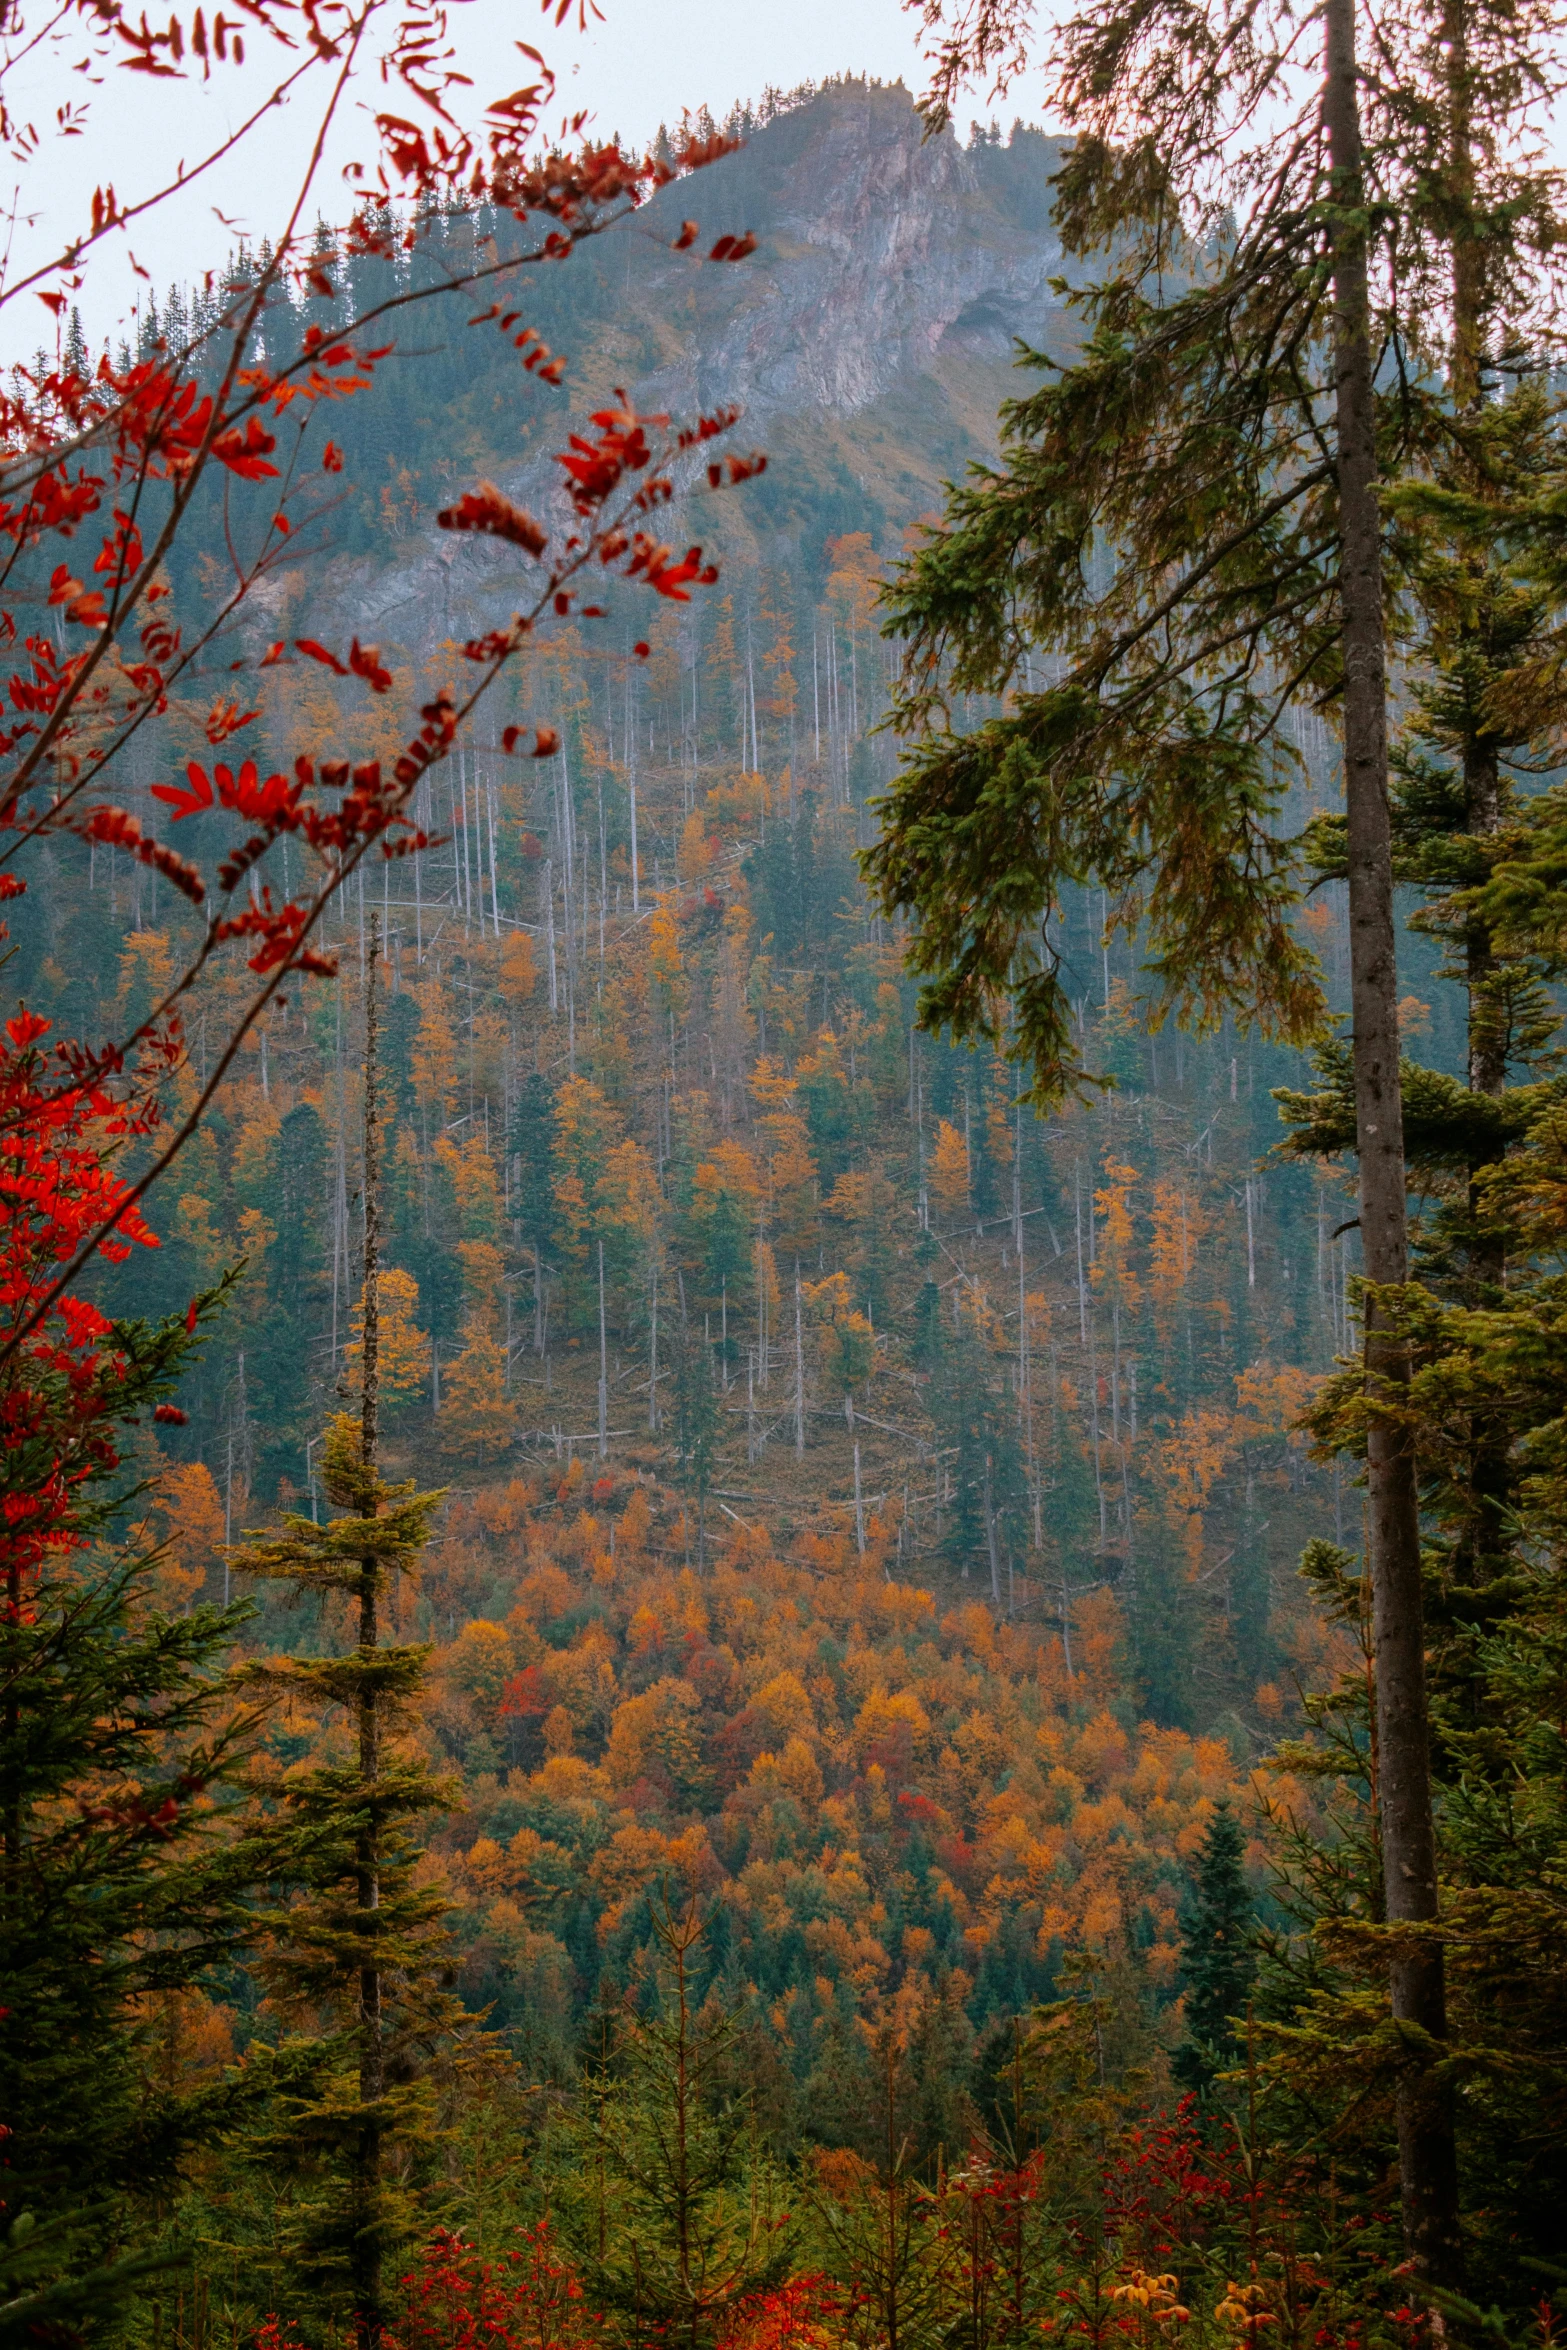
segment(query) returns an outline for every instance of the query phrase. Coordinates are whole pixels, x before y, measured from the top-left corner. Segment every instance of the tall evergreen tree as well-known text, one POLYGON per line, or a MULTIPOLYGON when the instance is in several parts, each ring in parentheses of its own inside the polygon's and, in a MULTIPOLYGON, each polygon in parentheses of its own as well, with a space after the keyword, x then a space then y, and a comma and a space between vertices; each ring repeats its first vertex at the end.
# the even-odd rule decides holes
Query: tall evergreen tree
MULTIPOLYGON (((119 1477, 116 1422, 134 1421, 172 1389, 196 1342, 182 1319, 174 1325, 121 1325, 110 1332, 112 1406, 94 1429, 94 1459, 35 1567, 20 1570, 13 1539, 0 1609, 0 2115, 4 2125, 5 2208, 43 2230, 28 2265, 39 2292, 76 2257, 75 2218, 89 2233, 95 2261, 105 2239, 131 2247, 189 2148, 215 2125, 223 2092, 191 2093, 166 2080, 155 2057, 171 2004, 230 1960, 251 1931, 246 1902, 262 1864, 253 1841, 235 1830, 242 1762, 256 1719, 237 1699, 227 1666, 244 1607, 166 1615, 156 1605, 157 1552, 127 1520, 136 1493, 119 1477)), ((70 2314, 51 2302, 38 2321, 70 2314)))
POLYGON ((338 1618, 351 1644, 336 1653, 278 1660, 261 1669, 275 1687, 344 1718, 348 1751, 288 1777, 277 1791, 278 1809, 297 1837, 307 1895, 275 1913, 267 1974, 276 1992, 297 2009, 326 2012, 335 2027, 312 2048, 295 2044, 279 2077, 278 2119, 258 2149, 280 2174, 297 2176, 301 2190, 282 2231, 293 2275, 332 2321, 351 2320, 359 2350, 376 2350, 387 2317, 386 2259, 415 2232, 417 2159, 434 2135, 432 2096, 419 2056, 456 2027, 456 2009, 439 1984, 447 1957, 443 1895, 420 1881, 413 1823, 450 1799, 405 1735, 418 1704, 429 1649, 385 1640, 386 1614, 398 1581, 413 1575, 440 1497, 379 1476, 379 1110, 377 1096, 377 935, 372 927, 366 994, 362 1391, 360 1415, 333 1418, 323 1448, 326 1497, 343 1512, 323 1525, 289 1514, 277 1534, 253 1536, 236 1563, 254 1575, 347 1604, 338 1618))
POLYGON ((1197 1858, 1190 1895, 1181 1918, 1181 1972, 1186 1994, 1184 2035, 1171 2066, 1181 2087, 1204 2098, 1212 2092, 1216 2074, 1234 2062, 1237 2052, 1235 2020, 1244 2011, 1257 1968, 1251 1939, 1256 1913, 1243 1868, 1244 1842, 1239 1823, 1227 1802, 1217 1806, 1197 1858))
POLYGON ((556 2141, 565 2159, 555 2170, 567 2223, 586 2279, 601 2302, 630 2325, 635 2340, 679 2340, 693 2350, 713 2340, 730 2311, 784 2276, 790 2259, 783 2185, 767 2156, 750 2100, 734 2078, 735 2022, 715 1997, 702 1998, 698 1987, 706 1924, 694 1897, 677 1910, 660 1900, 653 1907, 652 1966, 636 2008, 628 2005, 601 2070, 585 2082, 579 2110, 556 2141))
MULTIPOLYGON (((1555 1103, 1559 1015, 1548 994, 1545 940, 1510 929, 1503 902, 1532 867, 1552 805, 1530 802, 1521 786, 1550 759, 1555 696, 1538 690, 1554 654, 1554 595, 1537 574, 1531 507, 1561 475, 1566 454, 1560 402, 1531 378, 1504 395, 1491 370, 1494 394, 1455 424, 1453 449, 1427 480, 1391 491, 1418 633, 1410 713, 1393 753, 1392 826, 1395 877, 1425 900, 1411 923, 1443 944, 1442 976, 1466 992, 1464 1075, 1424 1067, 1409 1053, 1401 1062, 1406 1152, 1421 1211, 1414 1227, 1410 1333, 1415 1343, 1415 1451, 1438 1576, 1427 1577, 1438 1777, 1455 1773, 1449 1731, 1462 1731, 1464 1655, 1509 1609, 1523 1562, 1518 1492, 1524 1468, 1515 1415, 1469 1388, 1459 1410, 1431 1373, 1449 1330, 1461 1350, 1466 1315, 1502 1306, 1511 1286, 1530 1283, 1531 1237, 1508 1205, 1505 1168, 1555 1103)), ((1355 1148, 1351 1052, 1336 1040, 1319 1054, 1317 1090, 1278 1092, 1293 1154, 1333 1156, 1355 1148)), ((1352 1451, 1364 1444, 1363 1399, 1340 1379, 1313 1415, 1324 1442, 1352 1451)), ((1320 879, 1343 877, 1343 820, 1324 815, 1308 828, 1308 851, 1320 879)))
MULTIPOLYGON (((1320 85, 1288 103, 1299 30, 1288 11, 1211 5, 1081 11, 1058 34, 1061 99, 1072 142, 1056 186, 1067 249, 1111 253, 1105 276, 1081 298, 1089 327, 1080 359, 1004 413, 1005 462, 954 495, 947 523, 904 568, 887 620, 907 649, 897 722, 912 744, 866 867, 885 911, 914 910, 926 1024, 1002 1039, 1008 1005, 1041 1102, 1083 1083, 1051 924, 1066 883, 1096 880, 1115 924, 1143 938, 1151 1013, 1208 1025, 1232 1008, 1300 1041, 1318 1018, 1317 988, 1289 924, 1291 851, 1277 816, 1292 757, 1284 722, 1299 697, 1339 713, 1343 735, 1359 1221, 1367 1279, 1363 1366, 1382 1846, 1394 2026, 1433 2061, 1402 2068, 1397 2105, 1404 2221, 1411 2254, 1431 2276, 1458 2271, 1453 2112, 1439 2052, 1446 2029, 1430 1772, 1419 1524, 1398 1296, 1409 1274, 1386 735, 1389 592, 1379 488, 1427 468, 1469 403, 1473 353, 1449 350, 1446 385, 1412 363, 1411 336, 1433 351, 1449 296, 1463 342, 1478 259, 1520 334, 1548 316, 1559 230, 1551 191, 1534 170, 1526 106, 1551 80, 1551 23, 1543 9, 1462 11, 1379 23, 1375 81, 1358 65, 1356 0, 1328 0, 1320 85), (1004 699, 972 732, 952 723, 954 693, 1004 699)), ((1010 0, 979 0, 942 52, 948 90, 974 61, 1008 55, 1027 18, 1010 0)))

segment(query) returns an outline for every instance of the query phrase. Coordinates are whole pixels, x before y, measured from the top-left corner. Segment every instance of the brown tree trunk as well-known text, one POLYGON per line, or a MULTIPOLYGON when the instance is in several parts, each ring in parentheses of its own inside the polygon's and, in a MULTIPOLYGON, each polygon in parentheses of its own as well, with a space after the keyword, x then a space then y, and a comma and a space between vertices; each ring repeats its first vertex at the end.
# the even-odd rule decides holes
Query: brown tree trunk
MULTIPOLYGON (((1472 425, 1482 413, 1487 291, 1483 247, 1476 230, 1476 177, 1473 124, 1473 71, 1469 54, 1467 0, 1446 0, 1442 28, 1448 95, 1448 179, 1451 209, 1452 337, 1448 392, 1459 418, 1472 425)), ((1502 1414, 1474 1415, 1468 1522, 1454 1551, 1454 1580, 1471 1585, 1490 1580, 1505 1563, 1504 1527, 1513 1486, 1510 1431, 1502 1414)), ((1507 1077, 1506 1022, 1497 999, 1495 945, 1489 923, 1472 916, 1465 941, 1465 974, 1468 996, 1468 1080, 1471 1091, 1495 1097, 1505 1092, 1507 1077)), ((1468 831, 1493 836, 1503 821, 1505 798, 1498 744, 1479 711, 1470 710, 1463 759, 1468 831)), ((1468 1167, 1469 1244, 1468 1301, 1478 1307, 1493 1302, 1506 1277, 1503 1238, 1485 1197, 1483 1174, 1492 1157, 1482 1153, 1468 1167)), ((1467 467, 1471 493, 1484 498, 1489 488, 1482 467, 1467 467)), ((1486 567, 1483 556, 1466 558, 1478 584, 1486 567)), ((1491 649, 1482 634, 1481 653, 1491 649)))
MULTIPOLYGON (((357 2350, 377 2350, 384 2329, 381 2228, 382 2123, 379 2109, 386 2089, 381 1970, 372 1957, 360 1969, 360 2128, 355 2183, 358 2226, 352 2259, 357 2350)), ((378 1388, 379 1139, 377 1109, 379 924, 372 914, 366 982, 366 1038, 364 1080, 364 1214, 361 1460, 367 1476, 375 1471, 378 1448, 378 1388)), ((379 1905, 379 1842, 372 1809, 356 1844, 356 1903, 367 1924, 379 1905)), ((379 1775, 379 1700, 368 1681, 359 1696, 359 1771, 363 1788, 373 1791, 379 1775)), ((378 1647, 379 1559, 372 1554, 360 1560, 358 1647, 364 1657, 378 1647)))
MULTIPOLYGON (((1355 52, 1355 0, 1327 0, 1324 114, 1332 172, 1336 423, 1340 505, 1345 750, 1354 1068, 1364 1264, 1369 1284, 1395 1288, 1407 1278, 1407 1218, 1398 1043, 1396 950, 1387 777, 1386 669, 1364 176, 1355 52)), ((1387 1924, 1408 1930, 1436 1922, 1438 1899, 1426 1694, 1419 1523, 1413 1450, 1400 1428, 1373 1420, 1368 1439, 1368 1486, 1383 1869, 1387 1924)), ((1392 2014, 1411 2042, 1398 2093, 1398 2136, 1405 2241, 1419 2275, 1451 2282, 1458 2266, 1456 2166, 1451 2103, 1432 2080, 1427 2053, 1447 2035, 1441 1945, 1406 1930, 1389 1966, 1392 2014)), ((1366 1305, 1364 1354, 1367 1390, 1396 1408, 1408 1383, 1407 1357, 1374 1297, 1366 1305)))

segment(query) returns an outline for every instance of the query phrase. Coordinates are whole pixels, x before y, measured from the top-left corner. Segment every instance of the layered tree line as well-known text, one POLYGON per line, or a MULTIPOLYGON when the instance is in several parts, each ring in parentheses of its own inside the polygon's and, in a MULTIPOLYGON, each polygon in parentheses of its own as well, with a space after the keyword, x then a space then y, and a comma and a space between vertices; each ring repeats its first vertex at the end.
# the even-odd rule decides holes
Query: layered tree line
MULTIPOLYGON (((163 454, 172 333, 256 512, 195 494, 170 613, 193 628, 219 547, 266 603, 231 702, 157 650, 121 713, 71 703, 86 667, 28 643, 57 798, 9 805, 38 877, 9 909, 6 1606, 0 1627, 5 2331, 154 2342, 872 2344, 1169 2338, 1393 2343, 1443 2327, 1554 2339, 1561 2185, 1556 1289, 1557 405, 1519 314, 1551 189, 1498 176, 1536 27, 1445 22, 1370 142, 1381 206, 1370 248, 1345 10, 1329 18, 1327 148, 1304 138, 1202 237, 1171 172, 1232 90, 1196 35, 1190 84, 1095 20, 1068 33, 1085 130, 1059 191, 1070 238, 1115 246, 1082 357, 1009 415, 1004 459, 900 548, 845 528, 722 570, 639 533, 676 489, 753 477, 720 412, 679 438, 617 402, 559 452, 589 551, 659 597, 604 621, 529 510, 457 470, 439 526, 478 544, 438 643, 344 642, 306 565, 269 564, 272 438, 221 403, 302 363, 364 376, 343 414, 408 445, 406 402, 343 318, 481 277, 529 203, 477 210, 431 169, 420 206, 237 268, 224 309, 176 296, 99 381, 87 429, 163 454), (1455 338, 1372 340, 1368 287, 1447 289, 1455 338), (215 933, 189 858, 217 809, 253 827, 212 878, 234 909, 215 933), (507 606, 524 556, 547 570, 526 619, 470 636, 472 600, 507 606), (1384 789, 1385 625, 1408 689, 1384 789), (1126 93, 1174 112, 1143 150, 1112 114, 1126 93), (116 755, 114 806, 73 794, 116 755)), ((34 567, 77 459, 44 426, 86 398, 71 356, 15 393, 16 466, 43 465, 12 535, 34 567)), ((361 556, 404 528, 347 421, 327 454, 361 556)), ((565 203, 558 161, 527 193, 584 238, 609 202, 710 149, 612 166, 565 203)), ((553 381, 557 322, 496 308, 514 372, 553 381)), ((1215 41, 1269 92, 1287 65, 1245 24, 1215 41)), ((993 60, 1008 24, 982 15, 947 63, 993 60)), ((116 625, 68 574, 61 628, 116 625)), ((119 511, 99 571, 123 583, 135 520, 119 511)))

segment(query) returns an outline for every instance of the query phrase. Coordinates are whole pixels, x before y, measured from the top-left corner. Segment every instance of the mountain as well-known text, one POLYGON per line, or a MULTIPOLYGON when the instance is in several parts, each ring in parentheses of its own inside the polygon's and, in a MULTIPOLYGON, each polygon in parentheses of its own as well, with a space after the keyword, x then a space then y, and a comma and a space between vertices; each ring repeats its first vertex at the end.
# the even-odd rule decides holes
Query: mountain
MULTIPOLYGON (((1012 388, 1016 340, 1055 350, 1068 334, 1062 297, 1051 289, 1063 262, 1051 221, 1049 181, 1060 160, 1057 143, 1019 126, 1006 146, 982 136, 966 151, 950 133, 929 141, 903 87, 844 84, 762 126, 739 154, 657 200, 648 226, 699 205, 707 221, 750 228, 760 248, 744 269, 689 271, 671 256, 640 273, 643 315, 666 323, 676 345, 672 356, 635 384, 636 397, 678 410, 738 399, 761 437, 819 452, 812 470, 843 469, 883 525, 899 526, 932 498, 942 478, 995 447, 997 409, 1012 388)), ((786 530, 804 501, 785 461, 771 521, 786 530)))
MULTIPOLYGON (((740 151, 666 191, 624 225, 558 264, 521 272, 504 290, 571 367, 561 391, 524 376, 510 338, 470 324, 473 296, 433 302, 370 392, 344 409, 340 431, 354 488, 327 523, 338 558, 313 584, 306 613, 335 609, 420 651, 480 620, 510 583, 506 551, 439 533, 433 516, 460 482, 487 475, 540 510, 566 516, 553 457, 566 427, 625 389, 638 409, 678 416, 739 406, 735 444, 767 452, 769 473, 743 496, 692 509, 690 530, 731 560, 795 565, 817 578, 827 538, 865 531, 881 554, 896 553, 905 527, 940 504, 943 483, 996 449, 998 408, 1019 390, 1017 339, 1052 353, 1071 343, 1048 188, 1059 146, 1034 130, 929 139, 903 86, 843 81, 752 127, 740 151), (723 230, 755 234, 758 250, 737 267, 700 259, 723 230), (692 252, 670 250, 691 211, 704 231, 692 252)), ((436 272, 471 252, 469 222, 430 222, 412 269, 436 272)), ((358 303, 384 292, 384 264, 357 265, 351 276, 358 303)), ((270 618, 297 590, 277 587, 256 612, 270 618)), ((503 244, 511 223, 480 223, 503 244)))

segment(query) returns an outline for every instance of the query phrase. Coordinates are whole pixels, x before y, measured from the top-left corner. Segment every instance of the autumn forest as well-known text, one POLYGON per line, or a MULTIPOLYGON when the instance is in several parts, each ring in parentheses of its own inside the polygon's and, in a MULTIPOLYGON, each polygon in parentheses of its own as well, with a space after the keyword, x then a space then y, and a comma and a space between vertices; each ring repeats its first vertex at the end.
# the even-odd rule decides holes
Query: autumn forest
POLYGON ((142 83, 315 74, 323 120, 369 63, 399 93, 341 224, 309 167, 292 214, 97 334, 90 273, 126 222, 111 187, 36 276, 54 342, 6 376, 0 1213, 0 2341, 163 2350, 1022 2350, 1022 2346, 1555 2344, 1567 2313, 1562 1287, 1563 419, 1551 319, 1557 189, 1527 143, 1556 36, 1543 11, 1399 18, 1406 110, 1356 65, 1357 0, 1327 0, 1323 58, 1282 96, 1283 13, 1093 10, 1042 33, 1006 3, 927 11, 924 96, 849 77, 692 117, 639 154, 559 114, 550 74, 477 114, 424 8, 273 5, 151 33, 109 0, 70 37, 142 83), (869 391, 777 389, 852 278, 792 294, 812 202, 880 208, 888 296, 947 325, 865 329, 869 391), (1058 136, 948 118, 1039 46, 1055 60, 1058 136))

